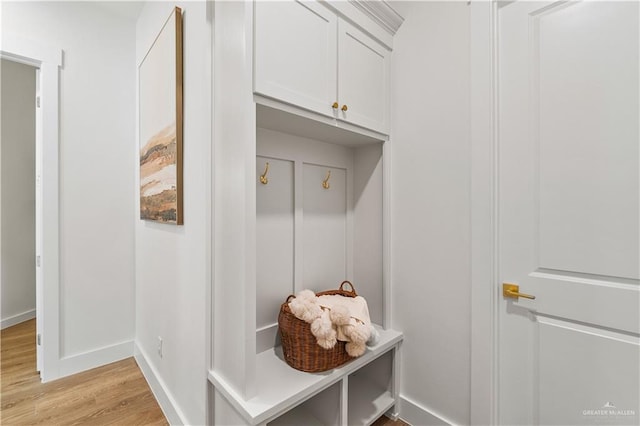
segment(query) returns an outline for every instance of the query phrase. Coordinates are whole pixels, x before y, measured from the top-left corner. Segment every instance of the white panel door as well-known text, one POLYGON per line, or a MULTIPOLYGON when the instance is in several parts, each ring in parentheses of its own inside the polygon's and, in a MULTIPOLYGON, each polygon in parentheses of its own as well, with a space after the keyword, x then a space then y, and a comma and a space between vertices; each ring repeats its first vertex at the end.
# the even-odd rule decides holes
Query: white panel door
POLYGON ((520 292, 534 295, 537 299, 499 297, 499 424, 640 424, 640 378, 639 123, 639 2, 505 2, 498 11, 499 139, 498 161, 499 187, 498 232, 500 288, 504 282, 519 284, 520 292))
POLYGON ((258 179, 256 185, 256 248, 257 252, 256 279, 256 327, 259 329, 276 324, 280 307, 287 295, 295 293, 294 286, 294 162, 290 161, 266 157, 258 156, 256 163, 256 176, 263 176, 266 170, 265 184, 258 179))
POLYGON ((338 99, 340 107, 338 114, 339 118, 354 124, 386 134, 390 133, 388 115, 389 91, 390 51, 349 23, 340 19, 338 40, 339 44, 338 75, 338 99))
POLYGON ((42 336, 44 329, 44 308, 43 304, 44 290, 44 285, 42 265, 43 241, 43 211, 44 213, 42 182, 43 154, 43 114, 40 104, 41 94, 40 90, 42 73, 39 67, 36 71, 36 96, 35 103, 36 107, 35 122, 36 149, 35 160, 35 169, 36 173, 35 180, 36 185, 35 190, 35 228, 36 270, 35 274, 36 278, 36 368, 38 372, 42 372, 44 359, 43 344, 42 336))
POLYGON ((254 92, 332 117, 335 115, 332 105, 336 101, 337 17, 318 2, 288 0, 275 2, 267 1, 255 1, 254 58, 254 92))
POLYGON ((319 291, 336 288, 347 276, 347 178, 345 169, 305 163, 303 167, 303 246, 302 251, 303 265, 302 288, 319 291), (330 171, 329 188, 325 188, 321 185, 327 176, 330 171))

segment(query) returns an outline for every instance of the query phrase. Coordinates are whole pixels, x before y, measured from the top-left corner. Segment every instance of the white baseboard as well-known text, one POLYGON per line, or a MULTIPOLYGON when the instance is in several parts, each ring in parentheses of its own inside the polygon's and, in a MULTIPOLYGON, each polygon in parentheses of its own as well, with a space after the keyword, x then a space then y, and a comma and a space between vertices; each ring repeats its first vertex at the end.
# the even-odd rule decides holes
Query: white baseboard
POLYGON ((37 310, 33 309, 1 320, 1 324, 0 329, 4 329, 20 323, 26 321, 30 320, 36 317, 36 311, 37 310))
POLYGON ((59 364, 59 375, 56 379, 74 374, 122 360, 133 356, 133 341, 127 341, 94 350, 61 358, 59 364))
POLYGON ((449 426, 449 425, 453 426, 455 424, 442 416, 424 407, 402 395, 399 396, 399 417, 404 421, 412 425, 430 426, 441 425, 449 426))
POLYGON ((172 395, 152 364, 148 362, 148 357, 144 350, 136 343, 134 350, 134 356, 143 374, 168 422, 172 425, 188 425, 185 417, 172 395))

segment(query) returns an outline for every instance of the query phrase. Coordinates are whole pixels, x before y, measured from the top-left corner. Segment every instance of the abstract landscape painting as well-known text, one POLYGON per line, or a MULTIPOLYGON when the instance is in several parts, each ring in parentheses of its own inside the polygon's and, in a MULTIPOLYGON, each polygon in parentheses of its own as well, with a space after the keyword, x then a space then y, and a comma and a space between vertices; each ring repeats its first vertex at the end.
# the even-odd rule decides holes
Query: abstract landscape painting
POLYGON ((139 109, 140 153, 140 219, 173 224, 183 224, 182 149, 182 37, 181 11, 179 8, 175 8, 159 33, 139 67, 139 109))
POLYGON ((177 156, 176 127, 174 122, 153 136, 152 136, 140 152, 140 202, 141 218, 166 222, 177 223, 177 156))

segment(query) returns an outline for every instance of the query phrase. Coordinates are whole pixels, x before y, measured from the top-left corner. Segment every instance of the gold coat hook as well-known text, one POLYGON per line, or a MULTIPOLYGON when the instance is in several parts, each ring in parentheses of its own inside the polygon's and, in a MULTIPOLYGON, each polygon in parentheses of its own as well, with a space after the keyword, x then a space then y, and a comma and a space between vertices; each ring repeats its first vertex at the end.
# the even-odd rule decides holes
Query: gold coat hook
POLYGON ((329 189, 330 187, 329 180, 331 175, 331 171, 329 170, 328 169, 326 178, 322 181, 322 187, 325 189, 329 189))
POLYGON ((269 162, 266 162, 264 173, 261 175, 259 179, 261 183, 266 185, 268 182, 267 173, 268 175, 269 167, 269 162))

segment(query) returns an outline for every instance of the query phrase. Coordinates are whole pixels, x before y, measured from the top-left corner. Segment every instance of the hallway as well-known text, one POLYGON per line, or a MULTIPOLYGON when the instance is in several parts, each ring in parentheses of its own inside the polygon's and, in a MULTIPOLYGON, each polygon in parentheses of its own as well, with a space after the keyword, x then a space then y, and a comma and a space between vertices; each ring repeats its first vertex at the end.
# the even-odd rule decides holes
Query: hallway
POLYGON ((139 425, 164 425, 168 424, 134 359, 130 358, 75 375, 44 384, 40 382, 39 376, 35 369, 36 358, 35 345, 35 319, 2 330, 1 339, 1 396, 0 425, 65 424, 81 424, 104 425, 116 424, 139 425))

